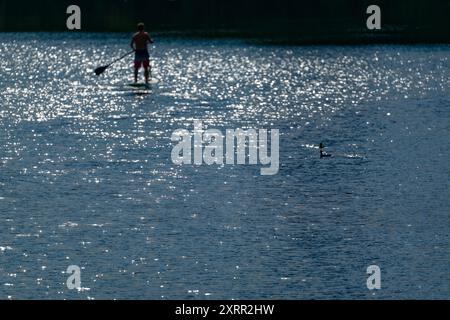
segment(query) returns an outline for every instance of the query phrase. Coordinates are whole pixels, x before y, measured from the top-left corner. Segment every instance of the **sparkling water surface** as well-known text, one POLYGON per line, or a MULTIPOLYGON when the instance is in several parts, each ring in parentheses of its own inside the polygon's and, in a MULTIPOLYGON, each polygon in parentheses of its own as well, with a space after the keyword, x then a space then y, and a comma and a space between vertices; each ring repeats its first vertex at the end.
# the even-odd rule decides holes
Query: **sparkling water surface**
POLYGON ((95 77, 92 70, 127 52, 128 34, 0 33, 0 299, 325 299, 450 298, 450 45, 304 46, 271 46, 237 40, 194 40, 158 38, 151 51, 154 76, 160 81, 149 90, 135 90, 125 86, 132 81, 131 56, 113 66, 101 77, 95 77), (171 160, 173 130, 193 129, 193 120, 202 120, 206 128, 225 129, 248 128, 280 130, 280 172, 274 176, 260 176, 261 166, 175 166, 171 160), (366 289, 367 267, 374 264, 382 269, 382 290, 373 292, 366 289), (70 291, 66 285, 66 268, 71 265, 81 266, 82 290, 70 291), (319 159, 317 145, 323 141, 333 158, 319 159))

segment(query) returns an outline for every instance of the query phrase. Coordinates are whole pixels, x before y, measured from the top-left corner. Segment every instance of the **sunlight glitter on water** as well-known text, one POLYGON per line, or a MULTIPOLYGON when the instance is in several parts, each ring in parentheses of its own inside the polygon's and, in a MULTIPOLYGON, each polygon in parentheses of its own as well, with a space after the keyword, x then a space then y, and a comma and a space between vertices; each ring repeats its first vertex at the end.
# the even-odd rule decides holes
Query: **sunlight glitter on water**
MULTIPOLYGON (((447 172, 449 151, 434 142, 448 140, 449 46, 286 47, 253 45, 238 41, 160 40, 152 50, 153 74, 161 81, 145 93, 126 87, 132 81, 131 58, 115 65, 100 77, 93 76, 93 70, 127 51, 128 35, 93 35, 67 40, 68 35, 30 34, 31 42, 14 40, 14 34, 1 34, 0 39, 0 259, 5 262, 0 269, 1 298, 51 297, 128 298, 188 298, 194 295, 217 298, 318 298, 342 296, 364 298, 367 294, 354 270, 362 270, 368 260, 382 257, 387 265, 400 259, 406 263, 422 264, 415 251, 403 248, 405 241, 422 246, 436 268, 428 274, 430 286, 441 298, 448 293, 440 284, 449 278, 443 253, 450 251, 445 244, 449 224, 441 209, 448 206, 448 179, 442 180, 442 172, 447 172), (178 128, 192 129, 194 119, 201 119, 207 128, 278 128, 281 132, 281 170, 273 179, 260 178, 257 167, 177 167, 170 161, 171 133, 178 128), (60 275, 73 262, 83 268, 85 292, 70 292, 62 285, 66 279, 60 275), (329 161, 319 161, 318 145, 322 140, 334 158, 329 161), (387 224, 392 232, 382 231, 387 224), (415 158, 400 156, 414 153, 415 158), (392 235, 401 234, 402 241, 392 235)), ((409 288, 410 282, 400 277, 405 268, 392 271, 397 276, 396 288, 409 288)), ((421 297, 427 289, 413 292, 405 290, 404 296, 421 297)), ((385 297, 399 297, 387 289, 385 297)))

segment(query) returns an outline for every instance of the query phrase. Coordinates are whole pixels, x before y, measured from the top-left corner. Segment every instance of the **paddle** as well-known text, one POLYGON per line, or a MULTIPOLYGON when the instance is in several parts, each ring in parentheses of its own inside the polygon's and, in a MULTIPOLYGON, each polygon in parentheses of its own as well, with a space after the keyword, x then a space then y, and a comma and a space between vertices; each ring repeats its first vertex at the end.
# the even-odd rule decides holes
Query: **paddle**
POLYGON ((98 76, 104 73, 110 66, 119 61, 123 59, 129 55, 135 52, 134 50, 127 53, 119 58, 115 60, 111 63, 105 66, 100 67, 94 70, 95 74, 98 76))

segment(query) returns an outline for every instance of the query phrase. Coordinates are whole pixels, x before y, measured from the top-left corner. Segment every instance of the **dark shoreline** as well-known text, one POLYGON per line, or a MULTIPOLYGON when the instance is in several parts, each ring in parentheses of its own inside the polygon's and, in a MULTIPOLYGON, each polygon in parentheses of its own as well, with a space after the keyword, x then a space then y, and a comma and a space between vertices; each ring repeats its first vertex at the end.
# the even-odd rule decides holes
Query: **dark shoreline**
POLYGON ((359 44, 384 43, 450 43, 450 0, 378 0, 374 2, 381 8, 381 30, 367 30, 366 21, 369 16, 366 12, 368 6, 375 3, 370 0, 316 0, 312 1, 300 0, 116 0, 58 0, 42 0, 38 2, 29 0, 19 2, 0 0, 0 32, 58 32, 67 31, 66 20, 71 15, 66 13, 67 7, 74 4, 79 6, 81 11, 81 30, 72 32, 134 32, 137 22, 144 22, 150 32, 174 37, 209 38, 231 38, 254 39, 263 43, 286 44, 359 44))

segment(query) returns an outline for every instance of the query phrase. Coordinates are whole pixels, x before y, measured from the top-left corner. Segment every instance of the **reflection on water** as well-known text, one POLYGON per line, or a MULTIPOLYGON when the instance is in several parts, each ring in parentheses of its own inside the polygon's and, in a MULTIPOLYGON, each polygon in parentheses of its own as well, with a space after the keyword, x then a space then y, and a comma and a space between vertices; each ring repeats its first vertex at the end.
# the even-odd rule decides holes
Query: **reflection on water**
POLYGON ((446 298, 450 297, 449 246, 449 169, 449 46, 288 47, 251 45, 238 41, 161 40, 152 51, 154 75, 161 81, 147 92, 129 89, 126 84, 132 82, 131 60, 116 64, 100 78, 91 75, 94 69, 126 51, 127 35, 77 35, 40 33, 17 37, 13 34, 0 34, 0 285, 0 298, 187 298, 200 299, 263 298, 446 298), (172 131, 179 128, 191 129, 195 118, 209 128, 275 128, 281 131, 281 167, 278 176, 259 176, 259 166, 175 167, 170 160, 172 131), (382 267, 384 289, 374 295, 365 288, 366 268, 373 263, 382 267), (82 292, 67 291, 65 271, 70 264, 82 267, 82 292), (334 158, 319 160, 317 145, 323 141, 334 158))

